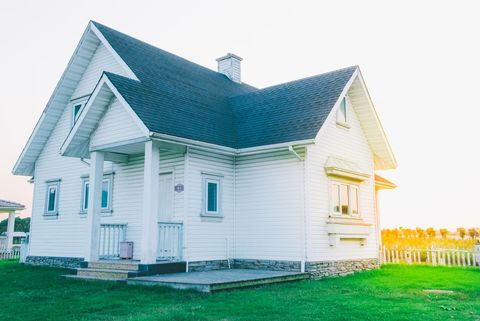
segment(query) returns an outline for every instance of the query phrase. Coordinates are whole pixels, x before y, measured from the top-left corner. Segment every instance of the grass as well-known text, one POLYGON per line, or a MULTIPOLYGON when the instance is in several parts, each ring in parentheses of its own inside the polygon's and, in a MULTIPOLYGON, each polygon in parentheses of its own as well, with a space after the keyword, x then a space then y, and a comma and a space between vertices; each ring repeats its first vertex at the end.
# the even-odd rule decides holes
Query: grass
POLYGON ((20 265, 15 262, 0 261, 0 320, 285 320, 480 320, 480 270, 466 270, 458 268, 415 266, 385 266, 380 270, 364 272, 340 278, 302 281, 294 283, 270 285, 258 288, 206 294, 155 287, 129 286, 119 283, 78 281, 60 277, 66 270, 20 265), (437 291, 428 292, 423 290, 449 290, 454 292, 437 291))

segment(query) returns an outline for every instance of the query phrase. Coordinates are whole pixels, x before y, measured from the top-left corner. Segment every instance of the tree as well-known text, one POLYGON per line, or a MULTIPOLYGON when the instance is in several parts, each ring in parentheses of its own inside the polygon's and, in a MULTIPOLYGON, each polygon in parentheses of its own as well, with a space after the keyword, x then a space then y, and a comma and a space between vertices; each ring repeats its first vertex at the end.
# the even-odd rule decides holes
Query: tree
POLYGON ((448 230, 444 228, 440 229, 439 231, 443 239, 446 239, 448 234, 448 230))
MULTIPOLYGON (((29 232, 30 228, 30 219, 29 217, 25 218, 16 217, 15 220, 14 231, 19 232, 29 232)), ((1 234, 7 231, 8 219, 4 219, 4 220, 0 222, 0 234, 1 234)))
POLYGON ((461 239, 465 239, 464 238, 466 234, 466 229, 462 227, 458 227, 460 228, 457 228, 457 231, 461 239))
POLYGON ((469 230, 468 228, 468 235, 472 238, 470 239, 474 240, 479 236, 479 232, 478 230, 474 228, 470 228, 469 230))
POLYGON ((425 236, 425 231, 421 228, 417 227, 416 230, 417 236, 420 238, 424 238, 425 236))
POLYGON ((427 228, 426 232, 428 236, 428 237, 433 238, 435 238, 436 234, 435 228, 434 230, 432 227, 428 227, 430 228, 427 228))

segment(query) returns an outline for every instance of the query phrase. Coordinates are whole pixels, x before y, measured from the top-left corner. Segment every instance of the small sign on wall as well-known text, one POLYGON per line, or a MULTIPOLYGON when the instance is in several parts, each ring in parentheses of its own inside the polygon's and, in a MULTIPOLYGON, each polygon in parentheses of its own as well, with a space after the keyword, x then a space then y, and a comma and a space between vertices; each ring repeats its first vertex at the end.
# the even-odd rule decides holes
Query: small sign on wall
POLYGON ((174 188, 175 192, 180 193, 184 191, 184 185, 180 183, 176 185, 175 186, 174 188))

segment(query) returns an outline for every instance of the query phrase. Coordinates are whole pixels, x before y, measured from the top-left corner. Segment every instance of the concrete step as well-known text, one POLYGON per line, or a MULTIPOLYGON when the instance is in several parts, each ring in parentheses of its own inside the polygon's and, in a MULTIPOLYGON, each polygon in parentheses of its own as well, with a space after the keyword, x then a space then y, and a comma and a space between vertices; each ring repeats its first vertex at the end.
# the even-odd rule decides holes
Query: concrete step
POLYGON ((93 262, 88 262, 88 268, 99 269, 117 270, 138 271, 139 269, 139 263, 134 263, 130 261, 123 262, 121 261, 97 261, 93 262))
POLYGON ((138 276, 140 273, 132 271, 126 270, 120 270, 116 269, 112 270, 106 269, 84 268, 78 268, 77 271, 77 276, 87 278, 97 279, 110 280, 125 280, 130 277, 138 276))
POLYGON ((126 279, 118 279, 112 278, 98 277, 88 276, 70 275, 63 275, 64 277, 73 279, 91 281, 89 280, 96 281, 111 281, 122 282, 126 282, 126 279))

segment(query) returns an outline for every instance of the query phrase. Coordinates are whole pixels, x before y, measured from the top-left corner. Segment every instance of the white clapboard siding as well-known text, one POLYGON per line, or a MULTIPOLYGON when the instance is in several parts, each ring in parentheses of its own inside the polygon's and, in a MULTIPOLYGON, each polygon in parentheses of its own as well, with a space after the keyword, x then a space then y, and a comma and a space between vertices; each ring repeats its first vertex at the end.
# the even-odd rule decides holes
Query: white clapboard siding
POLYGON ((94 55, 85 71, 72 96, 72 100, 73 99, 84 96, 89 94, 93 91, 93 87, 96 85, 102 74, 105 71, 128 77, 127 73, 124 71, 123 67, 119 65, 115 59, 104 45, 100 43, 94 55))
POLYGON ((132 115, 127 112, 126 108, 130 108, 122 105, 116 97, 108 107, 107 110, 100 120, 97 128, 91 137, 90 144, 92 146, 100 146, 108 144, 130 140, 143 137, 144 135, 132 116, 132 115))
POLYGON ((330 246, 326 222, 329 216, 330 207, 329 190, 329 178, 325 172, 324 166, 329 156, 341 157, 356 163, 362 171, 370 174, 371 178, 360 184, 360 212, 364 223, 375 225, 374 172, 373 156, 362 129, 353 109, 350 107, 348 111, 350 128, 348 129, 337 125, 336 113, 330 117, 318 137, 315 145, 308 146, 308 166, 309 172, 307 176, 309 180, 307 189, 310 194, 309 201, 308 254, 308 261, 357 259, 368 258, 374 258, 378 256, 378 247, 375 234, 375 227, 371 229, 371 233, 367 239, 366 245, 361 246, 359 241, 342 241, 334 246, 330 246))
POLYGON ((237 258, 250 259, 296 260, 302 260, 304 255, 303 222, 304 218, 303 193, 303 164, 291 153, 287 149, 283 151, 249 156, 238 157, 236 161, 236 187, 235 254, 237 258))
POLYGON ((196 150, 190 149, 188 160, 187 186, 185 186, 188 197, 188 223, 185 228, 185 233, 188 233, 187 248, 187 257, 188 261, 205 260, 226 259, 227 255, 227 242, 228 244, 228 251, 231 257, 233 249, 233 157, 196 150), (202 173, 216 174, 221 176, 221 208, 222 218, 202 217, 202 173))
MULTIPOLYGON (((72 113, 70 105, 65 105, 63 112, 35 164, 35 179, 32 212, 30 255, 36 255, 74 257, 83 257, 86 252, 86 220, 84 216, 79 215, 81 200, 81 190, 82 186, 81 175, 88 174, 89 169, 87 165, 79 159, 60 156, 58 152, 72 125, 72 113), (46 180, 61 179, 59 195, 59 209, 57 217, 44 217, 46 189, 46 180)), ((92 92, 101 74, 105 70, 123 74, 121 68, 102 46, 100 46, 87 67, 79 83, 79 89, 75 91, 71 98, 75 98, 92 92)), ((104 167, 108 170, 113 169, 107 161, 104 167)), ((114 181, 121 181, 119 172, 114 181)), ((114 196, 114 214, 117 197, 114 196)), ((143 160, 141 167, 143 171, 143 160)))

